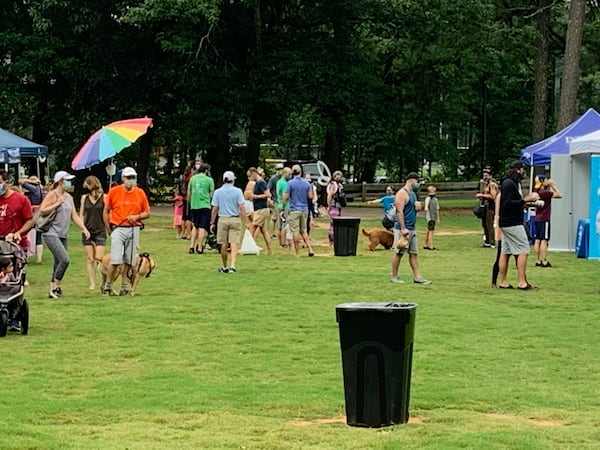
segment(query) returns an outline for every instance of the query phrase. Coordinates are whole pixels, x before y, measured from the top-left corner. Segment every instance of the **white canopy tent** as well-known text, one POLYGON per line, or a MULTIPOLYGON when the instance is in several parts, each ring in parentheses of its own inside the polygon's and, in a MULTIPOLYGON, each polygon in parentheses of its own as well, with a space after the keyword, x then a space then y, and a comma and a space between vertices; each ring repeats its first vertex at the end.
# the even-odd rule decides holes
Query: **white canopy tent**
POLYGON ((574 139, 569 143, 569 155, 573 156, 578 155, 600 154, 600 130, 598 130, 574 139))
POLYGON ((565 251, 574 251, 578 221, 590 218, 589 208, 590 202, 591 178, 591 154, 600 154, 600 129, 572 140, 569 144, 569 155, 552 155, 551 165, 552 169, 552 177, 557 184, 564 198, 552 202, 551 222, 552 226, 552 238, 549 244, 550 250, 565 251))

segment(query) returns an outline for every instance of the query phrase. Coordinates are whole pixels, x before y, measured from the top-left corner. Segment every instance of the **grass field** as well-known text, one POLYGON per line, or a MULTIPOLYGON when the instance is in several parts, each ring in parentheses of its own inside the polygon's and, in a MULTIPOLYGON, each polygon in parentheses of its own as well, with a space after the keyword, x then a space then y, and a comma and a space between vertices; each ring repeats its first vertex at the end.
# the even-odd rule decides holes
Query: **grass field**
MULTIPOLYGON (((60 449, 117 448, 146 449, 158 448, 373 449, 424 448, 506 449, 597 448, 600 437, 600 349, 599 262, 578 259, 572 254, 551 254, 552 269, 537 268, 530 257, 528 279, 541 288, 536 292, 490 289, 490 272, 496 251, 482 248, 478 221, 470 214, 444 216, 434 243, 441 250, 419 254, 423 275, 434 282, 429 286, 389 283, 390 251, 367 252, 366 239, 360 234, 357 257, 337 258, 326 244, 326 219, 318 221, 316 258, 296 257, 279 248, 274 255, 240 256, 237 274, 218 274, 218 254, 188 255, 185 241, 176 240, 169 216, 152 216, 142 234, 142 251, 148 251, 159 261, 155 273, 140 283, 137 297, 101 297, 99 291, 89 291, 84 269, 83 250, 74 229, 70 240, 72 263, 63 282, 64 299, 47 300, 51 255, 45 253, 43 265, 29 264, 30 335, 0 338, 3 389, 0 404, 0 448, 60 449), (355 301, 405 301, 418 303, 409 424, 379 429, 364 429, 345 426, 341 361, 335 305, 355 301)), ((400 276, 410 279, 407 261, 402 261, 400 276)), ((377 226, 377 220, 362 221, 361 226, 377 226)), ((515 269, 511 267, 508 280, 515 282, 515 269)))

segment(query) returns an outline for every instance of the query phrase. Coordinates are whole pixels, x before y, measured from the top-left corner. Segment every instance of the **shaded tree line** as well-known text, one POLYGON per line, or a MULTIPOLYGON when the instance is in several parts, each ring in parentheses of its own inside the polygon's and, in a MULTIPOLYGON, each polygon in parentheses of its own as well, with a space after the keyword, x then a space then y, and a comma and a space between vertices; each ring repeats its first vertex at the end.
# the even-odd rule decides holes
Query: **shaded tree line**
MULTIPOLYGON (((431 161, 441 164, 448 178, 474 178, 483 164, 500 171, 525 146, 555 130, 558 114, 556 83, 564 66, 569 88, 562 91, 561 123, 572 120, 577 112, 597 105, 600 61, 593 50, 600 36, 594 7, 582 1, 532 0, 528 3, 511 0, 397 0, 386 2, 371 0, 138 0, 126 1, 22 0, 7 2, 0 19, 0 98, 1 126, 49 146, 56 167, 68 167, 76 151, 99 126, 118 119, 148 115, 156 125, 139 143, 119 155, 120 163, 136 165, 143 185, 159 177, 152 171, 160 157, 167 175, 176 164, 200 155, 211 164, 216 175, 229 168, 241 173, 245 167, 261 163, 261 144, 276 143, 267 156, 291 159, 320 157, 333 169, 341 168, 356 179, 370 181, 381 163, 396 178, 431 161)), ((105 168, 101 165, 91 170, 102 178, 105 168)))

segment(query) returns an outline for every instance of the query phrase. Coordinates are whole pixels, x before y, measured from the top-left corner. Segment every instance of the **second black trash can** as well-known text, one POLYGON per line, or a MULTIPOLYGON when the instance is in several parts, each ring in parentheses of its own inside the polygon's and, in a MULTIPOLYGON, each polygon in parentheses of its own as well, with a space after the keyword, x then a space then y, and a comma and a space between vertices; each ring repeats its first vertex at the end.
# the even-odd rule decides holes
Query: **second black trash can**
POLYGON ((334 256, 355 256, 357 251, 358 229, 359 231, 360 218, 354 217, 334 217, 333 220, 334 244, 334 256))
POLYGON ((408 422, 413 347, 417 304, 411 303, 375 303, 346 303, 336 306, 336 318, 339 325, 347 424, 353 426, 378 427, 408 422))

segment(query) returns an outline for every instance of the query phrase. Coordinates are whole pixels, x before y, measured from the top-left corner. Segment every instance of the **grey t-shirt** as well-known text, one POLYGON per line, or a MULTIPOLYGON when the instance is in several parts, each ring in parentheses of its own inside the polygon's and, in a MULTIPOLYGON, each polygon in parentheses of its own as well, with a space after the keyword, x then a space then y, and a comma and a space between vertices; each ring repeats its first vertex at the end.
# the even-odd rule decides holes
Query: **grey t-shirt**
POLYGON ((65 198, 64 202, 58 207, 56 215, 48 231, 43 235, 54 236, 61 238, 65 238, 67 237, 71 220, 72 212, 75 208, 73 199, 71 195, 65 192, 64 194, 65 198))

